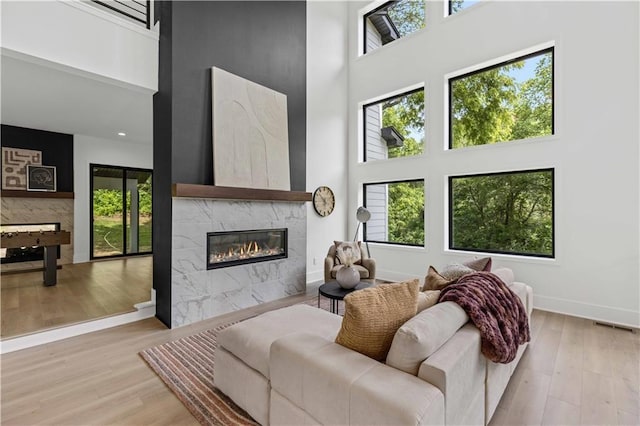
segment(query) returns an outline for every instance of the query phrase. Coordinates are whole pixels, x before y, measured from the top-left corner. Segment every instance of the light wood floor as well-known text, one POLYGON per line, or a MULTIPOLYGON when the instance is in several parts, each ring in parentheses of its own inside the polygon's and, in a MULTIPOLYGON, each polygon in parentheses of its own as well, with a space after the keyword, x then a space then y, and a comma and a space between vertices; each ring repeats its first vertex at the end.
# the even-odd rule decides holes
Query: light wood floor
MULTIPOLYGON (((2 370, 1 419, 2 425, 83 425, 87 424, 158 425, 197 425, 196 421, 173 394, 147 366, 137 354, 140 350, 255 314, 303 300, 306 296, 296 296, 173 330, 166 329, 155 318, 1 356, 2 370)), ((589 321, 535 310, 532 321, 533 340, 515 372, 492 421, 491 425, 540 424, 550 425, 579 424, 640 424, 638 403, 640 336, 624 331, 595 326, 589 321)))
POLYGON ((29 272, 1 276, 0 294, 1 304, 1 318, 0 337, 6 338, 71 324, 134 311, 134 304, 150 300, 152 281, 152 256, 144 256, 67 265, 57 271, 57 285, 45 287, 42 282, 42 272, 29 272))

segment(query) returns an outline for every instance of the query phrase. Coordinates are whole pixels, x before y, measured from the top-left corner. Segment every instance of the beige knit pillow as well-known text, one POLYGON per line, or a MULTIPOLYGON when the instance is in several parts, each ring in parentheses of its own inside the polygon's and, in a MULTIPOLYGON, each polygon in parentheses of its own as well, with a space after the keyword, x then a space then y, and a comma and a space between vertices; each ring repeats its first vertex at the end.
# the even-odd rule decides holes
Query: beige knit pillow
POLYGON ((426 309, 427 309, 433 306, 437 303, 439 296, 441 292, 440 290, 425 290, 427 291, 420 292, 418 296, 418 302, 417 313, 419 313, 426 309))
POLYGON ((340 330, 336 338, 336 343, 363 354, 379 361, 384 362, 396 332, 406 321, 415 316, 417 308, 417 301, 420 284, 418 278, 407 282, 388 284, 381 284, 375 287, 359 290, 349 294, 344 298, 345 312, 340 330))

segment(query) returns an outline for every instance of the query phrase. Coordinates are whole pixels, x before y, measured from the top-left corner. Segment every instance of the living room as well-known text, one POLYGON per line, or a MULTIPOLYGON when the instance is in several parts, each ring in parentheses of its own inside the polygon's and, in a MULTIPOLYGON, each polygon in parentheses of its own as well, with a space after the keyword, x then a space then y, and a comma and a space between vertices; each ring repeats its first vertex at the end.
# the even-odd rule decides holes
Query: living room
MULTIPOLYGON (((307 285, 322 280, 324 256, 334 240, 352 240, 358 224, 354 212, 365 203, 365 185, 415 180, 424 182, 424 242, 419 245, 369 241, 371 256, 376 259, 379 279, 397 281, 424 276, 430 264, 439 267, 476 256, 479 252, 452 248, 450 239, 449 178, 526 170, 553 170, 553 251, 551 257, 492 253, 494 265, 511 268, 519 279, 533 287, 535 309, 634 328, 639 327, 638 222, 638 6, 634 3, 511 2, 480 2, 451 15, 445 2, 427 2, 424 29, 366 54, 362 52, 363 17, 383 3, 349 2, 263 3, 259 5, 240 2, 173 2, 168 17, 160 10, 159 77, 153 110, 154 230, 153 284, 156 292, 156 316, 179 335, 189 334, 186 324, 230 314, 233 309, 271 303, 293 293, 304 293, 307 285), (228 291, 239 289, 225 285, 208 295, 197 291, 185 296, 171 266, 177 255, 194 247, 177 246, 174 231, 185 219, 175 222, 175 203, 190 202, 172 194, 172 184, 213 185, 213 180, 210 71, 213 65, 288 95, 291 191, 308 192, 325 185, 335 193, 335 209, 323 218, 306 202, 304 272, 296 272, 295 291, 273 287, 260 293, 257 299, 245 294, 217 311, 194 300, 213 300, 224 292, 228 301, 234 298, 228 291), (449 80, 473 72, 553 47, 553 134, 533 139, 449 150, 449 80), (364 105, 424 87, 424 147, 422 155, 371 162, 364 161, 362 110, 364 105)), ((151 335, 161 330, 145 322, 151 335)))

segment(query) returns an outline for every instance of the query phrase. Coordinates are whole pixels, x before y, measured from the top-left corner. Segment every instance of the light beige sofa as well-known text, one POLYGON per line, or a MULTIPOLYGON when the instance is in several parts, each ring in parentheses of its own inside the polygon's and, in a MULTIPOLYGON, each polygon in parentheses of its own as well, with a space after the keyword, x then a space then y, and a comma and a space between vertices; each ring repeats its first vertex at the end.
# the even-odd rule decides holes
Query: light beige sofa
MULTIPOLYGON (((403 325, 396 334, 385 365, 333 342, 343 321, 341 317, 308 305, 297 305, 269 312, 229 327, 219 335, 214 367, 215 385, 261 424, 326 425, 358 424, 362 425, 487 424, 491 418, 526 345, 520 347, 516 359, 508 364, 496 364, 486 359, 480 352, 480 334, 461 308, 452 302, 443 302, 423 311, 403 325)), ((520 298, 530 316, 532 309, 532 289, 525 284, 513 282, 513 274, 502 278, 520 298)))

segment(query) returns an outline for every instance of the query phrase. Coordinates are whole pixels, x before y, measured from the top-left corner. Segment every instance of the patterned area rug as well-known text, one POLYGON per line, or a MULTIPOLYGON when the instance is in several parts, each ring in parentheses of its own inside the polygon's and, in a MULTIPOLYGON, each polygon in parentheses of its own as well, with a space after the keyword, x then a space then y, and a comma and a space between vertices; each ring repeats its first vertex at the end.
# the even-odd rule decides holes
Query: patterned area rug
MULTIPOLYGON (((202 425, 254 425, 258 424, 243 410, 234 403, 214 386, 213 368, 214 364, 214 353, 217 346, 216 338, 219 332, 236 322, 232 322, 200 333, 141 351, 140 355, 202 425)), ((313 298, 302 303, 317 307, 317 299, 313 298)), ((329 303, 327 299, 321 298, 321 307, 328 310, 329 303)))

